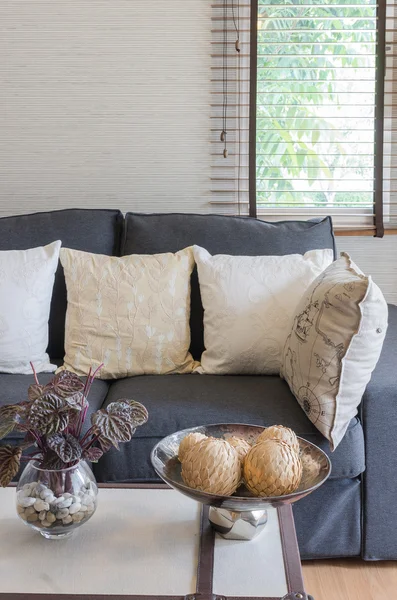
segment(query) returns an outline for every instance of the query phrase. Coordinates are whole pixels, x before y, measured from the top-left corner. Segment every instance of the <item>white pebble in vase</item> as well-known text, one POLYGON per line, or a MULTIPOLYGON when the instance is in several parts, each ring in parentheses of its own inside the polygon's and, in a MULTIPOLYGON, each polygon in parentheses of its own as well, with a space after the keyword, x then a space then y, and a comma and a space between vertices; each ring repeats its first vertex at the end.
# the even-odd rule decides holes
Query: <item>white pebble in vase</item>
POLYGON ((29 514, 31 515, 27 516, 27 521, 30 522, 34 522, 38 521, 38 516, 36 512, 33 514, 29 514))
POLYGON ((41 522, 42 526, 47 528, 51 527, 52 523, 46 520, 42 521, 41 522))
POLYGON ((72 515, 76 513, 80 512, 81 508, 82 505, 79 503, 75 503, 71 505, 69 509, 69 514, 72 515))
POLYGON ((69 524, 73 522, 73 519, 71 515, 68 515, 62 519, 62 523, 65 525, 69 524))
POLYGON ((46 488, 40 494, 40 498, 49 503, 53 503, 56 499, 52 491, 46 488))
POLYGON ((23 497, 17 500, 21 507, 27 508, 31 506, 33 506, 36 501, 36 498, 28 497, 23 497))
POLYGON ((60 509, 56 514, 56 519, 60 520, 69 515, 69 510, 66 508, 62 509, 60 509))
POLYGON ((72 518, 75 523, 79 523, 80 522, 85 518, 85 514, 80 512, 78 512, 72 516, 72 518))
POLYGON ((46 511, 50 510, 49 509, 49 504, 43 500, 39 499, 37 499, 34 504, 34 507, 37 512, 46 511))
POLYGON ((57 503, 57 507, 58 509, 62 509, 69 508, 72 504, 72 498, 67 498, 62 501, 57 503))
POLYGON ((22 497, 18 498, 18 503, 19 505, 25 507, 23 508, 28 508, 28 506, 34 506, 32 505, 36 502, 36 498, 31 498, 30 496, 28 497, 22 497))
POLYGON ((65 499, 63 495, 55 499, 54 504, 54 505, 58 506, 60 504, 65 501, 65 499))
POLYGON ((47 515, 46 520, 51 524, 56 521, 56 516, 52 512, 48 512, 47 515))

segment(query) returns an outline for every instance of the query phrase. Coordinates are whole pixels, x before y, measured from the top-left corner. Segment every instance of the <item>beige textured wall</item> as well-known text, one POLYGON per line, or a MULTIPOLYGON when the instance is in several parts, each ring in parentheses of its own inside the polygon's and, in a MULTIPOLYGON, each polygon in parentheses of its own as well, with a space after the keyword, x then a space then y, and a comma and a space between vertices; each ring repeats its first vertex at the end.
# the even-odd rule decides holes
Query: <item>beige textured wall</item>
POLYGON ((338 252, 344 251, 350 254, 352 258, 365 273, 372 276, 373 280, 377 283, 382 290, 388 302, 397 304, 397 236, 386 236, 381 239, 369 237, 336 237, 338 252))
POLYGON ((211 2, 195 0, 0 0, 0 216, 63 207, 103 207, 116 206, 122 210, 153 211, 207 211, 210 188, 210 78, 211 2))

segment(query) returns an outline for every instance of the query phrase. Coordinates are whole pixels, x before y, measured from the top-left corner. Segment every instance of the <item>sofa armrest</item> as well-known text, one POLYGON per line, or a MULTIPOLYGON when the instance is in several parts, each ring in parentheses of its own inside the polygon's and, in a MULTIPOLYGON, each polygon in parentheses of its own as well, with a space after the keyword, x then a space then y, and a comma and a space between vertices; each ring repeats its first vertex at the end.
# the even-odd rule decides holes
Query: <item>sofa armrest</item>
POLYGON ((397 559, 397 306, 389 305, 389 325, 381 356, 363 397, 361 408, 361 417, 364 430, 366 457, 366 471, 364 475, 363 530, 363 557, 368 560, 387 559, 397 559))

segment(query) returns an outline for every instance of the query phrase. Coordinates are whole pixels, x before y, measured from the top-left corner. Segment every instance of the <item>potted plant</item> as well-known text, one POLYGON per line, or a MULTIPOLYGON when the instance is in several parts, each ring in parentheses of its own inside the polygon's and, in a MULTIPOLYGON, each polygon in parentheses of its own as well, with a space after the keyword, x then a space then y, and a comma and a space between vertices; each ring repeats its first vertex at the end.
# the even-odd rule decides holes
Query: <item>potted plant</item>
POLYGON ((112 447, 119 448, 119 443, 129 442, 137 427, 148 421, 147 409, 140 403, 127 399, 121 399, 91 414, 91 427, 82 433, 89 405, 87 398, 96 374, 102 365, 94 372, 90 371, 85 383, 75 374, 66 370, 60 372, 46 385, 40 385, 32 364, 35 381, 28 389, 27 400, 14 404, 0 407, 0 440, 16 429, 25 435, 19 445, 0 445, 0 485, 6 487, 18 472, 22 462, 28 462, 17 485, 17 510, 20 518, 47 538, 56 539, 70 535, 74 529, 87 521, 96 511, 98 490, 93 473, 86 461, 96 462, 112 447), (32 447, 32 452, 22 455, 23 451, 32 447))

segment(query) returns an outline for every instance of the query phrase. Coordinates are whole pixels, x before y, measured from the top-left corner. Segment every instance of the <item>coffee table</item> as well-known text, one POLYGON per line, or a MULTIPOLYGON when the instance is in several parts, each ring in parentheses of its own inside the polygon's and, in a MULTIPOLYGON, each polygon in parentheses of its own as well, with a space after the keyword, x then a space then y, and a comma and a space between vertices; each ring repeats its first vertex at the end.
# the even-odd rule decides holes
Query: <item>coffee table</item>
POLYGON ((223 539, 209 526, 207 508, 162 484, 142 485, 101 485, 97 514, 70 538, 56 541, 47 540, 26 526, 17 518, 15 510, 15 488, 0 489, 0 600, 101 600, 108 598, 115 600, 277 600, 285 596, 290 600, 308 600, 304 589, 291 505, 268 509, 268 525, 260 537, 248 542, 223 539))

